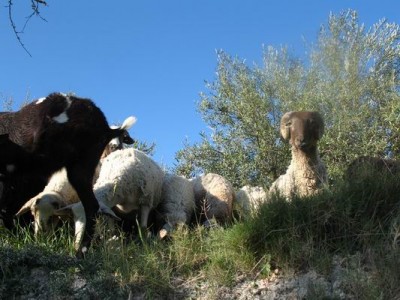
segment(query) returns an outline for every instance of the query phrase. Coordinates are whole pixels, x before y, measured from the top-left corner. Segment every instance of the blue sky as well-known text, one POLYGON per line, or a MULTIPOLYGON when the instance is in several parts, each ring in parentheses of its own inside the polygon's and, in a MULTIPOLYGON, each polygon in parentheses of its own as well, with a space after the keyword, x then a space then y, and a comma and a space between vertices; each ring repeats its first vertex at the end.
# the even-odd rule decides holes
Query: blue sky
MULTIPOLYGON (((389 22, 400 23, 400 0, 316 1, 218 0, 144 1, 63 1, 47 0, 49 6, 40 10, 47 23, 37 18, 32 18, 21 37, 32 57, 28 55, 18 43, 9 24, 7 2, 3 0, 0 6, 0 100, 12 97, 16 108, 28 98, 32 100, 56 91, 73 92, 79 96, 91 98, 103 111, 110 123, 120 123, 131 114, 139 119, 130 131, 131 135, 142 141, 156 144, 155 161, 172 168, 176 151, 183 148, 185 139, 191 144, 199 140, 199 132, 209 130, 196 109, 200 92, 207 92, 205 81, 214 81, 217 62, 216 50, 222 50, 229 54, 257 63, 261 61, 263 45, 278 47, 285 45, 298 55, 304 55, 304 41, 311 43, 315 42, 320 25, 326 24, 330 12, 336 14, 349 8, 358 11, 360 21, 368 27, 382 18, 387 18, 389 22)), ((17 26, 20 30, 30 12, 30 1, 14 0, 14 18, 17 26)))

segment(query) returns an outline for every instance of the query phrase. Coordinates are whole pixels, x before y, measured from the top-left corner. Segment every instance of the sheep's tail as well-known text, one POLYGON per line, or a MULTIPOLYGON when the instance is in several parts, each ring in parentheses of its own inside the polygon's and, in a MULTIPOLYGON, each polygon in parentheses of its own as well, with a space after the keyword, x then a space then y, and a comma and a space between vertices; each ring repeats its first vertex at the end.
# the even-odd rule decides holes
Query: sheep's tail
POLYGON ((115 128, 114 126, 112 127, 110 132, 109 141, 113 139, 114 138, 119 137, 123 132, 123 131, 127 130, 133 126, 136 122, 137 121, 136 117, 132 116, 128 116, 130 117, 126 118, 122 125, 115 128))

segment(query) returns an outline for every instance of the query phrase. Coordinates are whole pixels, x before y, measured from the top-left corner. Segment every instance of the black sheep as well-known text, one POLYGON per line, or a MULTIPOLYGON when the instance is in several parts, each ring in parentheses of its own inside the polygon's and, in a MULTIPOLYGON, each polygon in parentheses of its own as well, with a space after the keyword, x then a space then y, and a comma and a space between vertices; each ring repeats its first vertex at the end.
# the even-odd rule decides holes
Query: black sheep
MULTIPOLYGON (((0 114, 0 171, 3 175, 4 184, 18 176, 35 176, 47 178, 53 173, 63 167, 67 170, 68 180, 75 189, 84 207, 87 221, 84 235, 81 246, 77 253, 79 257, 86 252, 91 240, 94 231, 95 217, 99 210, 99 205, 93 193, 92 182, 95 169, 106 145, 114 138, 121 136, 125 133, 125 128, 130 127, 125 123, 119 128, 111 129, 102 111, 89 99, 57 93, 53 93, 48 96, 35 101, 25 106, 18 111, 0 114)), ((5 203, 11 203, 12 199, 1 198, 0 205, 1 210, 5 203)), ((126 122, 134 123, 134 118, 128 118, 126 122)))

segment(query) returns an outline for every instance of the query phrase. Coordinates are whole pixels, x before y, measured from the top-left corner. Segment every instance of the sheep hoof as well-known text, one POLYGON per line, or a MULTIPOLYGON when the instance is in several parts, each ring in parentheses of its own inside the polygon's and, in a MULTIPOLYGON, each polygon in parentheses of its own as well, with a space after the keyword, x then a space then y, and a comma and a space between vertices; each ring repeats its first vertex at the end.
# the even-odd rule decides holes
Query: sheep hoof
POLYGON ((76 252, 75 257, 78 259, 84 259, 86 255, 88 252, 89 248, 86 246, 81 246, 81 248, 80 246, 76 252))

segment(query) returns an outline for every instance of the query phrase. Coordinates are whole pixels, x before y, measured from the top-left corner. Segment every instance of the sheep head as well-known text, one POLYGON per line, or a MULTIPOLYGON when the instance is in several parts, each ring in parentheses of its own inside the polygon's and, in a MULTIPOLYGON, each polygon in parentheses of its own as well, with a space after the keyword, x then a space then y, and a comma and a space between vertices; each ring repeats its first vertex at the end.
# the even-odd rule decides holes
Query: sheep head
POLYGON ((113 138, 105 148, 101 157, 101 159, 105 158, 106 157, 111 153, 117 150, 123 149, 124 148, 124 144, 128 145, 132 145, 135 141, 130 135, 128 131, 128 129, 132 127, 136 122, 136 118, 132 116, 130 116, 125 120, 121 126, 111 125, 110 128, 115 129, 119 128, 124 129, 122 133, 119 137, 113 138))
POLYGON ((318 112, 310 111, 297 111, 295 112, 288 112, 284 114, 281 120, 280 129, 281 134, 284 139, 288 141, 294 147, 302 151, 306 152, 316 147, 317 143, 323 135, 324 131, 324 122, 322 116, 318 112))
POLYGON ((17 212, 16 216, 19 216, 29 211, 31 211, 34 218, 34 228, 35 234, 48 231, 58 222, 58 218, 55 214, 55 211, 59 209, 64 205, 60 195, 56 193, 48 192, 43 192, 32 198, 17 212))

